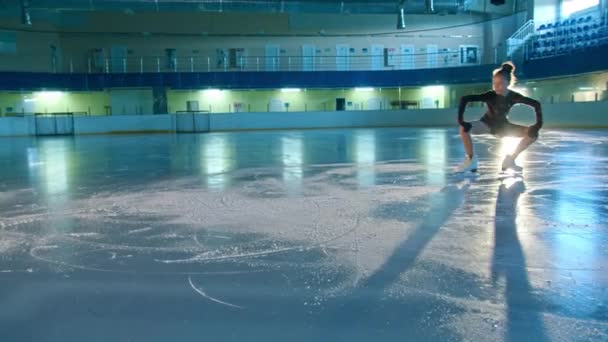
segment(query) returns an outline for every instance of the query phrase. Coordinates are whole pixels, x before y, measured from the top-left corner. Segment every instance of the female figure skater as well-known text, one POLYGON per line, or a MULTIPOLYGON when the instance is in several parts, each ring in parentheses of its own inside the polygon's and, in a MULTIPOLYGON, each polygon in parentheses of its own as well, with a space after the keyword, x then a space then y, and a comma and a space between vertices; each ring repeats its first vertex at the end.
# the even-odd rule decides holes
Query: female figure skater
POLYGON ((493 72, 493 90, 480 94, 462 96, 458 111, 458 122, 460 126, 460 132, 466 153, 465 161, 456 168, 456 172, 476 172, 478 165, 477 159, 474 155, 471 134, 491 134, 498 137, 518 137, 522 139, 512 155, 507 155, 502 164, 502 171, 511 170, 521 172, 523 168, 515 164, 517 156, 537 140, 539 131, 543 124, 541 105, 538 101, 524 96, 508 88, 516 83, 514 63, 506 62, 493 72), (536 124, 530 127, 517 125, 508 121, 507 116, 512 106, 518 103, 524 104, 534 108, 536 116, 536 124), (488 110, 479 121, 465 122, 463 116, 467 103, 476 101, 485 102, 488 110))

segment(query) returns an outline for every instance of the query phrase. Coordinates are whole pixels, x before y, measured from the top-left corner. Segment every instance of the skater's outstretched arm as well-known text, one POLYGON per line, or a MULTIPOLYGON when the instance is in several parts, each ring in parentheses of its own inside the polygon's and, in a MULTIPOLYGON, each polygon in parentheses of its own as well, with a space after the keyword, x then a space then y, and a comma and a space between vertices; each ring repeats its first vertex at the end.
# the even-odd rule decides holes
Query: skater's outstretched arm
POLYGON ((535 138, 538 136, 538 133, 541 128, 543 124, 542 106, 541 106, 540 102, 534 99, 521 95, 520 95, 515 98, 515 102, 527 105, 533 108, 535 112, 536 118, 536 124, 530 127, 529 132, 530 137, 535 138))
POLYGON ((492 92, 485 92, 487 93, 467 95, 461 97, 459 106, 458 111, 458 121, 459 125, 463 126, 467 132, 470 125, 469 123, 465 122, 463 118, 466 107, 469 102, 485 102, 489 99, 492 92))

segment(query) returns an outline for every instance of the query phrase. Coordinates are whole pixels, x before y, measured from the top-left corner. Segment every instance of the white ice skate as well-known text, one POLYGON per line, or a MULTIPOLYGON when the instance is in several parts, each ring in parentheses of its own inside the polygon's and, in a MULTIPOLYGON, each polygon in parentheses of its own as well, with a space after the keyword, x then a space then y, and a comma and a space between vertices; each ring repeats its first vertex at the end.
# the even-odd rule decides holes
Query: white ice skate
POLYGON ((477 172, 478 164, 477 158, 474 155, 471 159, 471 157, 467 155, 462 163, 455 168, 455 172, 458 173, 473 172, 477 172))
POLYGON ((523 167, 520 166, 516 164, 514 159, 511 155, 507 155, 503 161, 502 166, 502 168, 501 168, 503 172, 511 171, 516 173, 520 173, 523 171, 523 167))

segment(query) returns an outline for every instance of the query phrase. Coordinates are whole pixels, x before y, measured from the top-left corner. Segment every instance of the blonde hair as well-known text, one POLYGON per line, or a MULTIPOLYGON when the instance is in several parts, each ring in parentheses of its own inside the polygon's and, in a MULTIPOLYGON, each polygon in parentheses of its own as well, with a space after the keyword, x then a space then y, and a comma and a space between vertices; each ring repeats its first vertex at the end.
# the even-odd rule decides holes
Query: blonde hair
POLYGON ((502 63, 501 67, 494 70, 493 72, 493 76, 497 76, 499 75, 503 77, 504 79, 508 81, 509 85, 510 86, 514 86, 517 81, 515 74, 516 67, 515 66, 511 61, 507 61, 507 62, 502 63))

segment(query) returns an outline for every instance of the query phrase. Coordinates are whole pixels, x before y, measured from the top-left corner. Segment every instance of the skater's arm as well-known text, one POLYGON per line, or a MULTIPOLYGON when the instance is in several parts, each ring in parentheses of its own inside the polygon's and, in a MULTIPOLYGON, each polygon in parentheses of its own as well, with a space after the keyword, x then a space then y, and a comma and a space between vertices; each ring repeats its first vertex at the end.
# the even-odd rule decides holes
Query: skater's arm
POLYGON ((463 118, 466 107, 469 102, 486 102, 489 98, 491 92, 485 92, 487 93, 478 94, 466 95, 461 97, 459 106, 458 111, 458 123, 463 126, 464 120, 463 118))
POLYGON ((534 99, 521 95, 519 95, 516 99, 516 103, 521 103, 529 106, 533 108, 535 112, 536 118, 536 123, 534 126, 542 127, 543 123, 542 108, 540 102, 534 99))
POLYGON ((529 137, 533 138, 537 138, 539 132, 543 125, 543 121, 542 108, 540 102, 534 99, 529 98, 525 96, 519 94, 515 99, 515 103, 521 103, 529 106, 533 108, 535 112, 536 118, 536 124, 535 124, 529 128, 528 133, 529 137))

